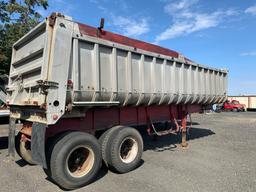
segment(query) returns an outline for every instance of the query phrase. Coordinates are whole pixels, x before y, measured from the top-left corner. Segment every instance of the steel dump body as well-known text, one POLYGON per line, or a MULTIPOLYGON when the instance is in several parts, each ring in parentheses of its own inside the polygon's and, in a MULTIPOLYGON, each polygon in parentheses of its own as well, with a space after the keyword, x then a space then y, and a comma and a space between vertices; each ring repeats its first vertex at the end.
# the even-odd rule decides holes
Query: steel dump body
POLYGON ((150 44, 132 39, 126 37, 78 23, 63 17, 50 18, 39 25, 14 45, 8 88, 9 102, 12 117, 50 124, 54 124, 66 113, 67 109, 100 107, 105 106, 109 107, 113 106, 120 107, 132 106, 177 105, 208 105, 222 102, 226 99, 227 85, 227 71, 207 67, 193 62, 176 52, 150 44))

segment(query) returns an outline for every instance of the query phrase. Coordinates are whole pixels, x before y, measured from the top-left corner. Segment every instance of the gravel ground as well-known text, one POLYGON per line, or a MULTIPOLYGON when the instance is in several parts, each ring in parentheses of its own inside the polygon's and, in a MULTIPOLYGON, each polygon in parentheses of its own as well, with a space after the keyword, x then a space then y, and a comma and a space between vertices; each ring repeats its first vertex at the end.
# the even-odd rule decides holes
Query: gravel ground
MULTIPOLYGON (((105 168, 102 169, 96 181, 89 185, 76 191, 104 192, 127 191, 131 192, 146 191, 174 191, 191 192, 196 191, 209 192, 213 191, 220 192, 224 192, 256 191, 256 152, 255 148, 256 144, 256 113, 252 112, 236 113, 231 113, 207 114, 198 114, 192 115, 193 123, 193 127, 190 132, 189 149, 182 149, 177 143, 178 139, 174 136, 167 136, 159 138, 157 141, 152 141, 148 136, 144 135, 145 149, 143 156, 143 162, 141 166, 132 172, 125 174, 117 174, 110 172, 105 168), (176 148, 172 147, 168 149, 168 146, 175 146, 176 143, 176 148), (164 146, 166 150, 158 150, 163 148, 164 146)), ((38 166, 29 166, 16 155, 16 162, 12 162, 6 157, 7 153, 7 137, 0 137, 0 179, 1 191, 28 191, 32 192, 39 191, 45 192, 62 191, 59 187, 52 183, 47 177, 42 169, 38 166)))

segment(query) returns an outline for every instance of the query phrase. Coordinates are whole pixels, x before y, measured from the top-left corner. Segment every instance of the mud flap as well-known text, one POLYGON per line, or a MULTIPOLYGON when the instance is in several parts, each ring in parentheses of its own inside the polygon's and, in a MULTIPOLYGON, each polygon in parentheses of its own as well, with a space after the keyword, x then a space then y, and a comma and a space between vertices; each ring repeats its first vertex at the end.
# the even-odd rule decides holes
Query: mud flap
POLYGON ((8 143, 8 156, 12 158, 14 161, 15 155, 15 134, 16 128, 15 124, 16 120, 17 119, 11 118, 9 120, 9 128, 8 143))
POLYGON ((32 126, 31 146, 32 155, 32 159, 35 163, 44 167, 44 168, 48 168, 47 167, 45 152, 45 133, 47 126, 46 124, 45 124, 34 122, 32 126))

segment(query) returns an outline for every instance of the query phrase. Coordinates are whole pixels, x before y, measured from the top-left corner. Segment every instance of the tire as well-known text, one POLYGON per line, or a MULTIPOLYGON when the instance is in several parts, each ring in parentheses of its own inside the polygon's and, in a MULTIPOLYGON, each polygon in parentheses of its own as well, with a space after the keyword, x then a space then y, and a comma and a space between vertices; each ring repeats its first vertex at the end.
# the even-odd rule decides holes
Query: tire
POLYGON ((26 141, 21 141, 21 137, 22 133, 19 132, 15 138, 15 146, 17 154, 25 161, 30 165, 35 165, 35 164, 32 159, 31 146, 31 142, 28 141, 24 142, 26 141))
POLYGON ((110 141, 113 136, 117 130, 122 129, 124 126, 117 125, 119 126, 115 126, 111 128, 106 131, 100 136, 99 141, 101 148, 101 150, 103 162, 108 168, 108 162, 106 153, 108 148, 109 148, 110 141))
POLYGON ((22 158, 20 152, 20 146, 19 148, 20 144, 21 135, 20 131, 15 137, 15 148, 18 155, 22 158))
POLYGON ((28 140, 27 142, 21 141, 20 144, 20 152, 21 156, 23 159, 24 160, 29 164, 31 165, 35 165, 35 164, 32 159, 31 146, 30 142, 28 140))
POLYGON ((238 112, 238 110, 239 109, 235 108, 231 111, 236 112, 238 112))
POLYGON ((60 140, 65 136, 71 132, 69 130, 68 132, 64 132, 57 135, 52 138, 49 138, 46 142, 46 146, 45 150, 46 158, 47 168, 43 168, 44 172, 51 178, 52 178, 50 164, 51 157, 53 149, 56 143, 60 140))
POLYGON ((93 181, 97 174, 100 168, 102 159, 101 154, 100 146, 96 138, 90 134, 79 132, 71 132, 66 135, 57 141, 54 146, 52 152, 50 160, 50 168, 51 178, 62 188, 69 190, 75 189, 86 185, 93 181))
POLYGON ((109 167, 109 169, 115 172, 122 173, 126 173, 133 170, 138 167, 141 161, 141 159, 143 151, 143 142, 142 138, 140 134, 136 129, 128 127, 124 127, 120 129, 114 132, 114 133, 109 141, 109 145, 107 146, 106 157, 109 167))

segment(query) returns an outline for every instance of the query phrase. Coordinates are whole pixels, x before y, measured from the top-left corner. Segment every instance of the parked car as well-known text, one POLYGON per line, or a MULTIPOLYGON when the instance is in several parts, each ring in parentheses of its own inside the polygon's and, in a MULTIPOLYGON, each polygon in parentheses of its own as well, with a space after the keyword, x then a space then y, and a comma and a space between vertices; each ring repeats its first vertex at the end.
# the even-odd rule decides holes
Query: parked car
POLYGON ((227 100, 225 103, 224 101, 223 108, 225 110, 237 112, 241 111, 245 111, 246 106, 244 104, 240 104, 240 102, 236 100, 232 100, 232 101, 227 100))

